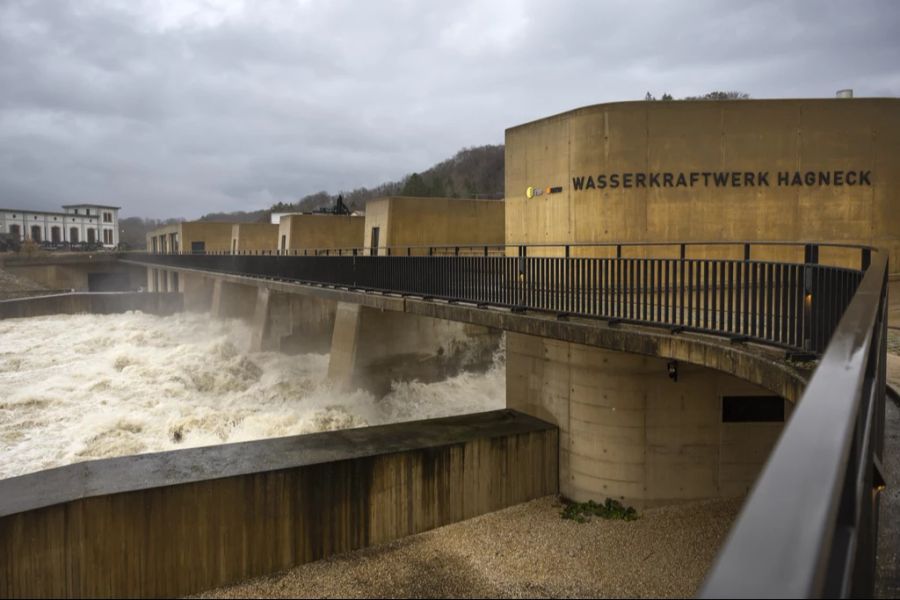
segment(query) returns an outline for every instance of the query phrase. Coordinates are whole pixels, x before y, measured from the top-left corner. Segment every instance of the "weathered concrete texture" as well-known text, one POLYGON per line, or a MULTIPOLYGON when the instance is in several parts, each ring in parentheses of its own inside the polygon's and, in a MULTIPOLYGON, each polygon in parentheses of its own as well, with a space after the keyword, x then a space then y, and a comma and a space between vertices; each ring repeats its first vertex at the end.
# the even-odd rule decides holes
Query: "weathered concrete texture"
POLYGON ((214 278, 194 273, 190 273, 180 272, 179 285, 179 290, 184 294, 184 306, 185 310, 193 312, 207 312, 211 310, 214 285, 214 278))
POLYGON ((310 352, 326 353, 330 350, 335 320, 336 303, 316 298, 285 294, 265 288, 248 288, 258 290, 253 317, 253 334, 252 345, 255 350, 264 350, 279 351, 290 354, 310 352))
POLYGON ((300 251, 312 249, 333 248, 357 248, 362 246, 365 218, 360 216, 317 214, 293 214, 282 216, 278 228, 277 249, 289 251, 300 251))
POLYGON ((557 434, 553 426, 510 410, 474 415, 88 462, 0 481, 0 574, 0 597, 179 596, 281 570, 334 554, 392 540, 557 492, 557 434))
POLYGON ((118 261, 116 255, 105 253, 94 254, 53 255, 39 256, 30 259, 26 258, 6 257, 3 261, 3 268, 9 272, 32 280, 50 289, 63 289, 79 291, 127 291, 136 290, 145 285, 145 267, 118 261))
MULTIPOLYGON (((893 97, 846 100, 837 99, 653 102, 623 102, 588 106, 507 129, 505 149, 506 236, 508 243, 662 242, 764 240, 810 240, 874 245, 890 253, 891 272, 900 274, 900 206, 896 201, 900 187, 900 100, 893 97), (778 173, 795 173, 816 173, 816 182, 779 185, 778 173), (561 186, 560 193, 526 198, 527 187, 561 186), (705 183, 703 174, 728 173, 726 185, 705 183), (868 185, 844 178, 848 171, 870 173, 868 185), (768 173, 768 181, 746 186, 745 174, 768 173), (672 177, 671 185, 653 185, 648 176, 672 177), (590 176, 592 183, 576 190, 576 179, 590 176), (829 184, 819 183, 819 172, 831 175, 829 184), (689 180, 680 185, 676 181, 680 172, 689 180), (636 182, 636 174, 642 174, 648 181, 636 182), (618 175, 614 186, 610 175, 618 175)), ((786 250, 775 248, 755 259, 779 260, 786 250)), ((859 252, 847 256, 846 266, 859 266, 859 252)))
POLYGON ((182 294, 178 293, 137 293, 133 292, 89 293, 81 293, 57 294, 0 301, 0 319, 33 317, 56 314, 75 314, 79 313, 110 314, 136 310, 159 315, 168 315, 183 310, 182 294))
POLYGON ((329 378, 344 387, 363 387, 378 393, 387 392, 392 381, 416 379, 426 381, 442 379, 464 368, 486 368, 499 344, 501 332, 480 326, 389 311, 382 311, 356 304, 339 302, 337 308, 329 367, 329 378))
POLYGON ((278 225, 267 223, 237 223, 232 226, 232 232, 230 249, 231 253, 251 251, 273 251, 277 249, 278 225))
POLYGON ((333 335, 337 305, 337 301, 309 296, 273 292, 270 296, 269 315, 267 320, 269 344, 271 348, 290 354, 310 352, 325 353, 330 351, 333 335))
POLYGON ((212 299, 211 313, 216 317, 223 318, 240 318, 249 320, 254 316, 257 299, 257 288, 238 284, 232 284, 217 278, 214 283, 212 299))
POLYGON ((195 250, 195 245, 203 245, 196 247, 197 251, 206 252, 226 252, 230 250, 231 244, 233 223, 202 221, 180 223, 163 227, 147 233, 146 239, 148 252, 191 252, 195 250))
POLYGON ((378 227, 377 254, 386 255, 386 247, 420 246, 419 250, 411 249, 410 254, 427 254, 427 246, 456 245, 496 245, 505 243, 504 228, 504 203, 500 201, 450 198, 385 197, 369 201, 366 206, 365 227, 365 247, 373 247, 373 229, 378 227))
POLYGON ((783 423, 722 423, 722 396, 772 395, 768 391, 725 374, 684 363, 677 364, 677 382, 668 377, 667 360, 623 353, 531 336, 507 334, 507 406, 552 422, 560 427, 560 493, 578 501, 619 498, 639 506, 718 497, 734 497, 747 494, 783 427, 783 423))

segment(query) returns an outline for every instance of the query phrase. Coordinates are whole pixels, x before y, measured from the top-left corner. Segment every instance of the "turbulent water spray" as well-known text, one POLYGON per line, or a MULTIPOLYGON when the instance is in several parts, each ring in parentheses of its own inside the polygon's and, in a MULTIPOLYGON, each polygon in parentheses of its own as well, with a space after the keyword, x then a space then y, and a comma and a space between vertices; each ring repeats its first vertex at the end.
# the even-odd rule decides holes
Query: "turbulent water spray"
POLYGON ((243 321, 210 319, 208 315, 185 313, 165 318, 135 312, 119 315, 71 315, 0 321, 0 478, 92 459, 444 416, 503 408, 505 393, 505 357, 498 351, 492 367, 485 373, 463 373, 437 383, 394 382, 389 393, 380 399, 365 391, 337 392, 326 380, 328 354, 290 355, 272 352, 248 352, 251 330, 243 321))

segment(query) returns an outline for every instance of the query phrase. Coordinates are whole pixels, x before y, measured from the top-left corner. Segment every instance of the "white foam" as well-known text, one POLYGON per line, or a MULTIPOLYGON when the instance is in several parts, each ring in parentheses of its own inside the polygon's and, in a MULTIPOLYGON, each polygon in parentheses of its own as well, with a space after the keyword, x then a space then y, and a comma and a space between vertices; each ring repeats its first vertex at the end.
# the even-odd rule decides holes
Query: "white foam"
POLYGON ((120 315, 71 315, 0 321, 0 478, 91 459, 452 415, 503 408, 505 393, 505 361, 499 352, 489 372, 477 374, 467 372, 438 383, 395 382, 389 395, 379 399, 362 390, 338 394, 325 379, 329 356, 312 354, 290 356, 271 352, 249 352, 250 328, 239 320, 213 320, 207 315, 185 313, 165 318, 134 312, 120 315))

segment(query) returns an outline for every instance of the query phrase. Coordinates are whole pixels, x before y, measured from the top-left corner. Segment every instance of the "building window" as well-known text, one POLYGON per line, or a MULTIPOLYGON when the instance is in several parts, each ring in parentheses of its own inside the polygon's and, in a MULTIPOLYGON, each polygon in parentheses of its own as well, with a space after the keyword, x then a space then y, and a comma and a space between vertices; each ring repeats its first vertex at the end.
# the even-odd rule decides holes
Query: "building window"
POLYGON ((69 242, 76 245, 79 241, 79 229, 73 226, 70 230, 69 238, 69 242))
POLYGON ((113 243, 113 231, 110 229, 103 229, 104 244, 108 245, 112 245, 113 243))
POLYGON ((41 242, 41 227, 36 225, 31 227, 31 239, 36 242, 41 242))
POLYGON ((91 212, 90 214, 90 209, 85 209, 85 214, 89 216, 90 216, 91 212))
POLYGON ((18 224, 14 224, 9 226, 9 233, 14 235, 18 238, 21 238, 20 228, 18 224))
POLYGON ((722 422, 784 422, 784 400, 778 396, 724 396, 722 403, 722 422))
POLYGON ((90 227, 87 231, 87 243, 92 244, 96 243, 96 230, 90 227))
POLYGON ((103 215, 103 221, 106 223, 112 223, 112 213, 108 212, 104 212, 103 215))
POLYGON ((380 241, 380 227, 373 227, 371 230, 371 234, 370 251, 371 255, 377 255, 380 241))
POLYGON ((79 209, 75 208, 77 209, 74 209, 74 212, 76 215, 79 214, 79 209))

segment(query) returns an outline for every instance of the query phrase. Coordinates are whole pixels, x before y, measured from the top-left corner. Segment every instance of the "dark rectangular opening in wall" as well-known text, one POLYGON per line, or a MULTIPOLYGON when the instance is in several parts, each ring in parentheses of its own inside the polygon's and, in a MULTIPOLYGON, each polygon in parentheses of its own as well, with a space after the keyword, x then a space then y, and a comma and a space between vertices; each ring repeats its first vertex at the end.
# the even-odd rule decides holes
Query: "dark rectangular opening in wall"
POLYGON ((205 254, 205 241, 191 241, 191 250, 192 254, 205 254))
POLYGON ((380 227, 373 227, 371 231, 371 249, 370 251, 371 255, 377 255, 378 251, 380 234, 380 227))
POLYGON ((784 399, 778 396, 724 396, 722 400, 722 422, 784 422, 784 399))
POLYGON ((130 280, 128 273, 120 272, 103 272, 99 273, 88 273, 88 288, 90 292, 128 291, 130 288, 130 280))

